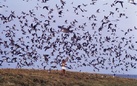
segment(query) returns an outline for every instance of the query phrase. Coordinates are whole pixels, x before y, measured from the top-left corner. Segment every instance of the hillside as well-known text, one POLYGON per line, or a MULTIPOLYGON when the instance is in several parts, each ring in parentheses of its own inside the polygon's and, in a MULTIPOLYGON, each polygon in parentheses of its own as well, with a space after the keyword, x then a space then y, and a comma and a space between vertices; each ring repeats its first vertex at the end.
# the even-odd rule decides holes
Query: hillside
POLYGON ((0 69, 0 86, 137 86, 137 80, 133 79, 129 79, 116 77, 113 78, 112 76, 97 74, 85 73, 73 72, 67 71, 66 75, 62 75, 60 69, 59 71, 55 70, 50 73, 46 70, 39 70, 17 69, 0 69), (102 77, 103 75, 104 77, 104 78, 102 77))

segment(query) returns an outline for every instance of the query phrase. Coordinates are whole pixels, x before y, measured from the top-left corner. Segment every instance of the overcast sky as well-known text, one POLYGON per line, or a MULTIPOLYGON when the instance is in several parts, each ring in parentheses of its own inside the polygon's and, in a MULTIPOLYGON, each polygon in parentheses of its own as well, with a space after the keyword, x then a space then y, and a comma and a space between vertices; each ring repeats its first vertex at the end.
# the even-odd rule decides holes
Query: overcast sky
MULTIPOLYGON (((57 27, 64 25, 64 27, 69 27, 67 26, 72 25, 72 29, 76 34, 80 36, 84 36, 85 34, 83 33, 89 32, 91 36, 95 36, 96 37, 92 37, 92 42, 89 43, 93 44, 97 44, 96 48, 98 49, 96 56, 89 56, 91 57, 86 56, 87 60, 81 57, 82 61, 80 62, 76 61, 76 63, 68 63, 70 62, 66 63, 74 68, 70 70, 78 71, 80 70, 86 72, 110 73, 118 73, 135 74, 137 73, 137 69, 131 68, 129 65, 128 70, 128 72, 124 70, 123 71, 120 69, 125 68, 126 63, 132 63, 137 67, 136 63, 137 63, 135 60, 131 60, 131 58, 128 58, 124 59, 125 57, 125 52, 126 52, 136 58, 137 58, 137 42, 137 9, 137 5, 128 2, 128 0, 120 0, 118 1, 123 1, 123 7, 120 3, 114 4, 116 0, 92 0, 79 0, 62 0, 66 3, 63 7, 63 9, 57 9, 56 5, 57 6, 61 7, 62 3, 58 0, 50 0, 45 3, 42 3, 42 0, 1 0, 0 3, 0 15, 1 13, 0 18, 3 15, 8 17, 13 11, 15 15, 19 17, 23 16, 23 12, 30 15, 30 11, 36 15, 33 17, 30 16, 32 15, 26 16, 24 20, 22 18, 23 24, 21 25, 19 19, 17 18, 14 19, 9 22, 5 23, 2 22, 4 21, 0 21, 0 37, 2 42, 6 40, 7 41, 9 42, 9 38, 4 36, 7 33, 6 30, 10 29, 5 27, 10 26, 10 27, 14 26, 16 30, 14 32, 16 36, 13 40, 17 43, 22 43, 17 40, 22 37, 23 37, 23 41, 30 46, 33 44, 29 43, 31 38, 33 38, 31 34, 28 33, 24 35, 22 34, 21 27, 25 22, 27 18, 29 26, 32 22, 34 25, 36 21, 44 23, 45 21, 50 19, 50 24, 48 28, 53 28, 55 32, 61 30, 57 27), (118 58, 115 57, 115 53, 112 53, 112 56, 108 55, 103 55, 103 49, 101 49, 100 44, 104 48, 117 46, 119 45, 119 43, 122 48, 122 50, 127 50, 122 52, 121 51, 122 55, 118 58), (99 60, 106 59, 104 67, 109 69, 103 69, 101 65, 97 66, 100 70, 99 71, 95 69, 91 66, 85 66, 79 67, 85 62, 89 62, 94 60, 98 56, 99 60), (102 25, 102 21, 106 23, 107 20, 113 24, 112 28, 116 30, 116 32, 110 31, 113 29, 106 29, 108 28, 108 24, 107 24, 103 26, 103 30, 99 32, 98 30, 101 26, 102 25), (98 42, 97 41, 101 40, 101 41, 105 40, 106 35, 107 36, 111 38, 111 40, 116 40, 117 41, 113 43, 111 42, 104 42, 102 45, 98 42), (124 65, 120 65, 119 67, 115 68, 118 64, 120 64, 119 60, 124 60, 124 65), (96 15, 90 21, 89 19, 92 15, 96 15), (134 45, 134 49, 129 49, 129 46, 131 46, 134 45), (76 20, 78 22, 73 25, 71 24, 76 20), (122 38, 125 37, 125 41, 123 43, 121 38, 122 38), (80 26, 84 26, 84 30, 78 27, 80 26), (62 15, 58 14, 59 11, 62 11, 62 15), (115 63, 112 63, 113 58, 115 58, 115 63), (48 10, 42 7, 48 6, 48 10), (94 29, 91 25, 95 23, 94 29), (124 46, 127 42, 128 40, 128 46, 124 46), (104 17, 108 17, 109 18, 105 20, 104 17), (77 8, 78 7, 79 4, 81 8, 77 8), (38 20, 34 21, 36 17, 38 20), (28 35, 30 39, 26 38, 28 35), (75 8, 78 9, 74 12, 75 8), (52 13, 48 12, 52 11, 52 13), (67 23, 65 22, 67 19, 67 23)), ((43 54, 49 54, 54 49, 50 49, 46 51, 38 49, 36 49, 36 52, 39 53, 40 57, 34 64, 33 66, 28 67, 26 66, 22 68, 28 68, 43 69, 43 66, 41 66, 41 63, 45 60, 42 58, 43 54)), ((16 68, 17 63, 8 63, 4 61, 0 68, 16 68)), ((54 42, 57 38, 61 38, 61 37, 63 33, 60 32, 56 34, 55 35, 50 42, 54 42)), ((55 51, 55 52, 54 56, 51 56, 50 61, 54 60, 59 53, 59 51, 55 51)), ((4 48, 4 46, 0 45, 1 50, 4 50, 8 52, 11 52, 9 48, 4 48)), ((43 32, 43 31, 39 25, 38 28, 41 30, 37 31, 37 35, 40 36, 43 32)), ((71 41, 72 33, 69 33, 70 37, 69 37, 64 41, 71 41)), ((81 50, 79 55, 77 56, 81 56, 85 54, 86 53, 81 50)), ((78 42, 81 43, 85 42, 87 41, 83 39, 78 42)), ((12 54, 8 53, 7 56, 13 58, 12 54)), ((29 27, 25 27, 24 31, 28 31, 29 27)), ((62 57, 70 57, 68 56, 63 53, 62 57)), ((46 35, 50 36, 50 33, 46 31, 46 35)), ((0 59, 1 60, 4 58, 1 58, 4 55, 0 55, 0 59)), ((47 65, 47 69, 51 67, 50 63, 48 67, 47 65)), ((57 65, 57 68, 60 69, 60 65, 57 65)), ((60 45, 59 48, 60 46, 62 52, 64 51, 63 50, 60 45)), ((133 0, 136 2, 137 4, 137 0, 133 0)), ((71 48, 75 49, 75 46, 71 48)), ((17 58, 21 59, 21 56, 17 58)), ((51 65, 55 65, 57 64, 53 64, 51 65)))

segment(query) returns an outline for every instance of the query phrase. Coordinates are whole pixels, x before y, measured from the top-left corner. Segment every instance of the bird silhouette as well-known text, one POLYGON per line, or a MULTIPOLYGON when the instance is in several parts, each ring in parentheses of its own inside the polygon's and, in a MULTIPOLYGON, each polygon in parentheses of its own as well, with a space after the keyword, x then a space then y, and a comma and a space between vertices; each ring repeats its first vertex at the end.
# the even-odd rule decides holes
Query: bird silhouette
POLYGON ((70 25, 68 28, 64 28, 63 26, 58 26, 58 28, 60 28, 62 32, 67 33, 72 33, 74 31, 69 29, 72 27, 70 25))

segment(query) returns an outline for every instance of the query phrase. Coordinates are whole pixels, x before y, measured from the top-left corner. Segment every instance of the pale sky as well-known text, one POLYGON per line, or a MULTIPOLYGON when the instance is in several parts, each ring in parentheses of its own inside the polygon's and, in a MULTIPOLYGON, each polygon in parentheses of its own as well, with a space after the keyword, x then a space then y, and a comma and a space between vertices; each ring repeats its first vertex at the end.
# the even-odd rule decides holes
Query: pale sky
MULTIPOLYGON (((129 64, 128 71, 127 73, 125 70, 121 72, 121 68, 125 69, 125 65, 129 63, 130 63, 132 63, 137 67, 136 63, 137 63, 134 59, 131 62, 131 58, 128 58, 124 59, 125 57, 125 52, 126 50, 129 55, 131 55, 137 59, 136 51, 134 50, 137 50, 137 34, 136 36, 137 30, 137 17, 137 5, 132 4, 127 1, 129 0, 118 0, 124 2, 122 7, 120 3, 118 3, 111 7, 113 4, 115 0, 95 0, 95 5, 92 5, 92 0, 78 0, 80 1, 72 0, 62 0, 66 2, 66 3, 63 8, 64 9, 57 9, 56 6, 62 6, 60 0, 50 0, 46 2, 48 3, 42 3, 41 1, 37 0, 4 0, 0 1, 0 15, 1 18, 3 16, 1 15, 8 16, 11 14, 11 11, 14 11, 14 14, 19 17, 23 16, 22 12, 29 14, 29 11, 31 11, 36 15, 32 17, 28 16, 24 17, 28 20, 28 25, 32 24, 31 23, 35 24, 36 22, 41 22, 41 24, 46 23, 45 20, 49 20, 49 16, 51 18, 49 27, 47 28, 53 28, 55 32, 61 30, 57 27, 64 25, 64 27, 68 27, 72 22, 77 21, 77 23, 75 23, 71 29, 79 36, 84 36, 84 33, 89 32, 92 38, 90 42, 91 45, 96 43, 97 54, 93 56, 91 55, 88 57, 86 53, 82 50, 77 50, 78 53, 79 51, 78 57, 82 57, 80 62, 75 59, 74 63, 68 62, 67 63, 68 66, 73 66, 73 71, 93 72, 104 73, 112 73, 112 69, 114 73, 136 74, 137 73, 137 69, 131 68, 129 64), (120 57, 116 58, 116 54, 114 51, 112 54, 111 52, 112 56, 106 54, 111 54, 108 52, 103 53, 103 48, 106 48, 118 46, 119 45, 119 43, 122 48, 123 52, 120 53, 122 54, 120 57), (99 65, 95 66, 100 69, 99 71, 92 66, 84 66, 80 67, 83 63, 87 63, 87 64, 95 59, 96 61, 98 57, 100 61, 101 60, 106 59, 104 64, 103 66, 99 64, 99 65), (105 22, 104 16, 109 16, 108 19, 113 25, 112 26, 113 29, 116 29, 116 32, 110 32, 112 31, 106 28, 108 28, 108 24, 104 25, 102 31, 98 32, 98 28, 100 28, 102 24, 102 20, 105 22), (105 39, 106 35, 107 36, 111 38, 111 40, 117 40, 114 42, 106 42, 105 39), (81 6, 75 11, 79 14, 77 16, 75 12, 74 13, 75 6, 76 8, 79 4, 81 6), (95 21, 93 17, 90 21, 88 18, 95 14, 96 19, 95 21), (115 68, 118 64, 123 63, 118 61, 121 60, 125 63, 115 68), (102 45, 98 42, 96 42, 100 40, 105 41, 102 45), (93 29, 91 25, 92 24, 96 22, 96 26, 93 29), (132 45, 134 45, 134 49, 129 49, 128 47, 132 45), (58 12, 62 10, 62 14, 60 18, 58 12), (78 27, 84 25, 85 22, 84 30, 78 27), (127 39, 124 42, 120 39, 124 37, 127 39), (42 8, 45 6, 48 6, 48 10, 42 8), (120 13, 124 14, 126 14, 120 17, 119 18, 120 13), (49 14, 49 10, 53 10, 51 14, 49 14), (110 12, 114 12, 114 14, 110 16, 110 12), (128 44, 126 47, 125 45, 128 40, 128 44), (84 54, 87 59, 87 61, 83 56, 84 54), (115 59, 113 64, 112 62, 113 58, 115 59), (101 67, 107 68, 107 70, 102 68, 101 67), (65 20, 67 20, 67 23, 65 23, 65 20), (37 18, 35 22, 34 19, 37 18), (128 31, 126 35, 124 34, 128 31), (128 30, 132 29, 132 31, 128 30), (100 47, 100 46, 100 45, 104 47, 100 47), (94 38, 97 37, 96 39, 94 38)), ((7 33, 6 30, 10 29, 5 26, 9 26, 11 27, 15 25, 15 29, 14 34, 15 32, 16 37, 14 37, 14 41, 19 44, 22 42, 18 42, 18 38, 24 37, 22 39, 27 45, 31 46, 34 44, 28 43, 32 37, 33 39, 32 35, 27 32, 25 35, 22 34, 21 27, 25 22, 27 20, 23 19, 22 18, 23 24, 20 24, 19 20, 20 19, 16 18, 11 21, 6 23, 3 23, 3 21, 0 21, 0 36, 1 40, 0 41, 8 41, 9 43, 9 38, 4 36, 7 33), (28 36, 31 38, 26 38, 26 36, 28 36)), ((54 50, 52 48, 45 51, 42 48, 41 50, 34 47, 34 48, 39 55, 38 61, 35 61, 33 65, 29 67, 25 66, 21 68, 28 68, 43 69, 43 65, 42 67, 41 64, 47 65, 48 64, 44 63, 43 54, 49 54, 50 57, 49 62, 54 61, 55 58, 59 55, 59 51, 58 50, 54 51, 53 57, 50 53, 54 50)), ((16 68, 17 63, 8 63, 4 61, 0 68, 16 68)), ((10 48, 6 48, 5 49, 3 45, 0 45, 1 50, 4 50, 8 52, 7 57, 13 58, 11 53, 10 48)), ((59 32, 50 40, 51 43, 55 41, 57 37, 58 38, 61 38, 61 36, 66 34, 59 32)), ((60 54, 63 58, 67 57, 71 57, 76 58, 76 52, 72 53, 71 51, 69 56, 64 53, 60 54)), ((43 32, 43 28, 42 30, 40 24, 37 28, 39 29, 36 34, 40 37, 43 32)), ((55 65, 57 65, 57 69, 61 69, 60 65, 58 64, 50 64, 50 62, 46 68, 50 68, 50 66, 55 65)), ((71 37, 74 35, 71 33, 69 33, 70 36, 66 39, 64 40, 71 43, 71 37)), ((60 45, 57 44, 57 45, 61 52, 64 52, 63 47, 62 49, 63 45, 58 46, 60 45)), ((87 41, 88 40, 82 39, 77 43, 82 43, 87 41)), ((17 55, 13 57, 18 57, 18 62, 23 57, 21 57, 17 55)), ((23 30, 27 31, 31 28, 29 27, 24 27, 25 29, 23 30)), ((48 31, 44 33, 48 36, 50 36, 50 32, 48 31)), ((76 47, 77 46, 73 46, 72 47, 75 51, 76 47)), ((93 49, 84 48, 87 49, 89 52, 93 49)), ((27 61, 29 62, 32 60, 28 59, 27 61)), ((137 4, 137 0, 133 0, 136 2, 137 4)), ((0 58, 0 60, 3 60, 3 58, 0 58)), ((46 47, 47 43, 45 43, 46 47)), ((0 55, 0 57, 4 56, 0 55)), ((96 62, 92 64, 96 64, 96 62)))

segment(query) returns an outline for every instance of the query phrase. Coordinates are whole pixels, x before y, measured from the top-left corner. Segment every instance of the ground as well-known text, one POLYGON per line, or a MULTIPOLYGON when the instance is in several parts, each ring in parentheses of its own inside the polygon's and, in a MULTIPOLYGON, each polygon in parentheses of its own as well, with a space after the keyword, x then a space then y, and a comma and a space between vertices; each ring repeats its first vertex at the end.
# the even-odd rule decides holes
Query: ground
POLYGON ((0 69, 0 86, 137 86, 137 80, 135 79, 130 79, 117 77, 113 77, 108 75, 98 74, 87 73, 79 72, 72 72, 68 71, 67 70, 66 75, 62 75, 61 71, 59 70, 53 70, 50 72, 46 70, 42 70, 26 69, 0 69))

